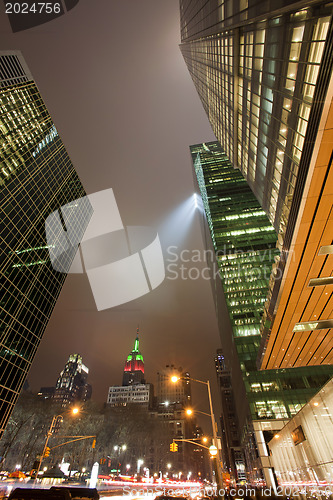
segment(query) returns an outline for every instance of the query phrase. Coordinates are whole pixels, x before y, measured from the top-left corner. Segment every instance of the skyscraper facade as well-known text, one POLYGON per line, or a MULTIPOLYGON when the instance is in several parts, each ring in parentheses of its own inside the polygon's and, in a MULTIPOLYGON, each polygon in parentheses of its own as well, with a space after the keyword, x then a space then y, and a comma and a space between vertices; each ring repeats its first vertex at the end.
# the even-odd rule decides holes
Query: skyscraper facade
POLYGON ((71 404, 81 401, 86 401, 90 399, 92 394, 92 390, 91 385, 87 383, 87 381, 89 370, 82 362, 82 357, 78 354, 71 354, 69 357, 64 369, 60 374, 57 381, 53 398, 54 401, 63 407, 65 407, 71 404))
MULTIPOLYGON (((34 81, 20 53, 13 51, 0 54, 0 104, 1 154, 0 186, 1 208, 1 285, 2 293, 0 307, 1 324, 0 337, 0 436, 3 431, 26 377, 66 276, 53 269, 49 257, 44 225, 48 215, 62 206, 84 196, 85 192, 34 81)), ((81 205, 73 231, 80 240, 91 216, 91 208, 88 200, 81 205)), ((64 226, 57 230, 63 232, 64 226)))
POLYGON ((173 364, 167 365, 157 373, 157 401, 158 405, 164 405, 167 409, 170 405, 170 408, 174 407, 183 408, 191 404, 191 391, 190 376, 188 372, 184 372, 181 367, 177 368, 173 364), (171 376, 178 376, 180 379, 176 384, 171 381, 171 376))
POLYGON ((182 53, 216 136, 232 165, 241 171, 279 236, 277 245, 281 252, 275 263, 276 271, 269 283, 269 291, 261 327, 261 345, 258 353, 257 366, 263 369, 309 366, 332 363, 331 341, 333 321, 330 303, 332 291, 331 190, 332 166, 332 147, 333 133, 329 111, 332 106, 333 82, 332 78, 333 50, 332 4, 327 0, 259 2, 251 0, 216 0, 200 1, 180 0, 182 53))
POLYGON ((241 171, 276 230, 285 240, 286 232, 292 232, 312 154, 313 145, 331 76, 333 63, 332 50, 333 31, 332 22, 332 5, 329 1, 299 2, 287 0, 279 2, 265 2, 221 0, 198 1, 180 0, 182 53, 216 136, 231 163, 241 171), (290 214, 290 229, 287 229, 290 214))
POLYGON ((213 258, 220 271, 221 282, 233 331, 233 335, 249 405, 248 430, 244 431, 245 426, 237 429, 237 418, 229 418, 233 413, 238 414, 237 401, 238 387, 233 386, 230 368, 224 358, 228 358, 229 352, 221 352, 216 359, 216 368, 221 391, 223 415, 223 430, 227 446, 232 449, 227 458, 232 470, 236 471, 242 469, 239 447, 241 441, 246 453, 248 466, 252 468, 258 481, 265 479, 268 483, 272 472, 268 466, 263 467, 265 446, 260 441, 265 430, 267 439, 301 408, 333 374, 333 366, 326 366, 306 368, 257 371, 256 361, 260 342, 261 317, 263 314, 271 277, 271 269, 275 262, 278 253, 276 248, 277 234, 241 173, 233 167, 218 142, 211 142, 190 146, 194 168, 197 178, 215 251, 213 258))

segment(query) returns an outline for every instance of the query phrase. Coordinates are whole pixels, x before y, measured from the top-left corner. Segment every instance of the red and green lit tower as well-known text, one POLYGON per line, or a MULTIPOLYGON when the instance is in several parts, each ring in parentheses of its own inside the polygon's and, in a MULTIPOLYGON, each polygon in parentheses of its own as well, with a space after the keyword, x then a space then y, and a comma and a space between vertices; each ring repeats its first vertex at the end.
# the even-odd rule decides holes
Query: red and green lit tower
POLYGON ((127 386, 137 384, 145 384, 144 375, 144 364, 143 357, 139 349, 139 330, 138 328, 133 350, 129 354, 125 363, 123 378, 123 386, 127 386))

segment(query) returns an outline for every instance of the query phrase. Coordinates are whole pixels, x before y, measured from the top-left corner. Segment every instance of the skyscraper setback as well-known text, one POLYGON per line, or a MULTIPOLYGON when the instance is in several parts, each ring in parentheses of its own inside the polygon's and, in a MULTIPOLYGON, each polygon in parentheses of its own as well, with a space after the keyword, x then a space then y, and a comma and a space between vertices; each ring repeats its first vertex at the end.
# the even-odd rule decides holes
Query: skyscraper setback
MULTIPOLYGON (((86 196, 81 183, 24 60, 18 51, 0 53, 1 106, 0 127, 2 132, 0 186, 2 228, 1 233, 1 285, 2 293, 0 309, 1 320, 0 343, 0 436, 4 429, 30 367, 64 282, 66 275, 55 271, 50 262, 45 234, 45 220, 50 213, 77 199, 86 196)), ((72 228, 75 234, 82 236, 91 216, 91 207, 86 197, 76 216, 76 226, 72 228)), ((75 203, 70 210, 76 213, 75 203)), ((58 231, 63 232, 65 228, 59 226, 58 231)))

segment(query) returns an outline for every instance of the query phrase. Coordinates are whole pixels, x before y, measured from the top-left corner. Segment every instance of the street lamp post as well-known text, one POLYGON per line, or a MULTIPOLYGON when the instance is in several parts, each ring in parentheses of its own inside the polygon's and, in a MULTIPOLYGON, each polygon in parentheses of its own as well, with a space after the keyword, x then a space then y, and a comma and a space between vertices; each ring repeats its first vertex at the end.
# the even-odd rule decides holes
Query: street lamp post
POLYGON ((117 471, 119 475, 121 472, 121 464, 119 461, 121 452, 125 452, 127 448, 127 445, 125 444, 121 445, 115 445, 114 447, 114 451, 118 452, 118 456, 117 461, 118 462, 117 467, 117 471))
MULTIPOLYGON (((198 412, 210 416, 212 425, 213 440, 213 444, 217 450, 216 457, 215 462, 216 460, 216 479, 218 490, 218 496, 220 498, 219 491, 222 487, 223 483, 223 479, 222 474, 220 463, 220 457, 218 441, 216 429, 216 423, 214 415, 212 401, 210 384, 209 380, 203 381, 196 379, 190 378, 186 379, 191 381, 206 385, 207 386, 208 394, 209 401, 210 413, 198 412)), ((177 376, 172 376, 171 381, 175 383, 181 379, 181 378, 177 376)))
MULTIPOLYGON (((47 433, 46 439, 42 453, 42 454, 39 461, 38 467, 36 473, 35 479, 33 484, 35 485, 36 484, 41 467, 44 456, 47 448, 48 442, 53 433, 54 429, 59 418, 63 419, 63 415, 54 415, 52 419, 49 429, 47 433)), ((71 410, 73 414, 77 414, 79 411, 78 407, 71 410)))
POLYGON ((141 465, 143 465, 144 461, 142 459, 138 459, 137 462, 137 474, 141 473, 140 472, 141 465))

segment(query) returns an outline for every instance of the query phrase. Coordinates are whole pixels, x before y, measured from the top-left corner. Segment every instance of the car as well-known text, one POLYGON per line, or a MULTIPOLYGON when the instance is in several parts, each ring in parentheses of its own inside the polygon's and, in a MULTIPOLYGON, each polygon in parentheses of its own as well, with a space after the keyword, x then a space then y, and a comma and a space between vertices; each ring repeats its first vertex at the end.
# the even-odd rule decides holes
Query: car
POLYGON ((63 491, 55 491, 50 489, 34 488, 16 488, 9 494, 8 500, 72 500, 70 493, 64 487, 63 491))
POLYGON ((8 500, 99 500, 99 494, 95 488, 71 487, 54 486, 48 489, 38 488, 17 488, 11 492, 8 500))
POLYGON ((163 495, 157 495, 155 498, 155 500, 189 500, 189 497, 186 495, 165 495, 161 494, 163 495))
POLYGON ((71 486, 72 487, 58 486, 52 486, 49 490, 58 491, 67 490, 70 494, 72 499, 94 500, 99 500, 100 497, 98 492, 96 488, 77 487, 71 486))

